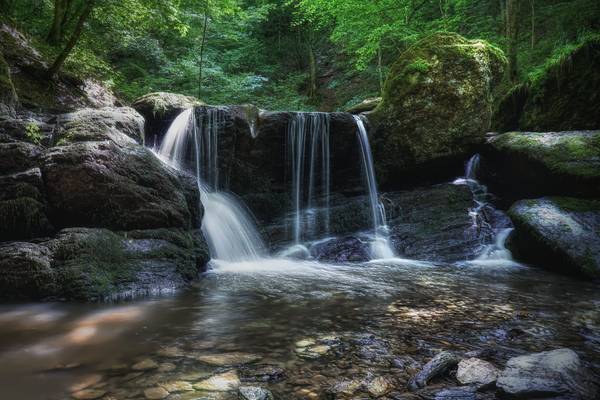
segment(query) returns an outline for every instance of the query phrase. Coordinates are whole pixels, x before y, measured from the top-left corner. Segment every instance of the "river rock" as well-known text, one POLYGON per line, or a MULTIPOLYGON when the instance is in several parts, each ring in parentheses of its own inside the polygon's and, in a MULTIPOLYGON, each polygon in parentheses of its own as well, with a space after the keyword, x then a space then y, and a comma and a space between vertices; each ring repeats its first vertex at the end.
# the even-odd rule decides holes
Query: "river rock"
POLYGON ((78 391, 71 394, 72 397, 77 400, 93 400, 98 399, 104 396, 107 392, 106 390, 98 389, 83 389, 85 390, 78 391))
POLYGON ((453 387, 447 388, 436 392, 433 397, 434 400, 474 400, 478 399, 475 389, 472 387, 453 387))
POLYGON ((377 398, 382 396, 389 392, 393 388, 390 382, 387 378, 383 377, 376 377, 366 383, 365 386, 366 391, 372 395, 372 396, 377 398))
POLYGON ((260 387, 252 386, 243 386, 239 388, 239 400, 273 400, 273 394, 268 390, 260 387))
POLYGON ((229 353, 206 355, 200 355, 195 358, 200 361, 211 365, 220 366, 233 366, 247 364, 255 362, 261 359, 261 357, 253 354, 243 353, 233 352, 235 353, 229 353))
POLYGON ((264 364, 262 365, 255 365, 246 367, 241 369, 241 381, 246 382, 278 382, 286 378, 286 373, 284 369, 275 365, 264 364))
POLYGON ((160 140, 165 133, 172 122, 181 112, 188 108, 205 104, 203 102, 193 97, 174 93, 162 92, 155 92, 144 95, 137 99, 132 103, 132 107, 144 117, 146 134, 150 144, 153 144, 155 139, 160 140))
POLYGON ((230 371, 215 375, 205 380, 199 382, 194 385, 194 389, 202 391, 207 391, 222 392, 236 390, 241 384, 238 375, 235 371, 230 371))
POLYGON ((464 385, 473 385, 479 387, 486 387, 493 384, 497 379, 499 372, 495 366, 488 362, 476 358, 462 359, 459 363, 456 377, 459 382, 464 385))
POLYGON ((162 164, 148 149, 138 146, 123 148, 111 142, 85 142, 52 148, 44 156, 42 171, 47 191, 51 220, 60 226, 87 226, 102 227, 123 230, 174 227, 188 228, 192 226, 187 200, 177 175, 162 164))
POLYGON ((132 369, 138 371, 144 371, 158 368, 158 364, 153 360, 148 358, 141 361, 137 363, 132 366, 132 369))
POLYGON ((533 200, 523 200, 514 204, 508 212, 515 225, 515 233, 512 243, 520 257, 541 267, 553 269, 564 273, 584 275, 590 277, 600 277, 600 200, 586 200, 562 197, 550 197, 533 200))
POLYGON ((158 385, 167 391, 167 392, 172 393, 185 392, 192 391, 194 390, 192 384, 189 382, 180 380, 178 381, 170 381, 162 383, 158 385))
POLYGON ((146 399, 151 400, 161 400, 169 396, 169 392, 163 388, 161 387, 155 387, 153 388, 149 388, 144 390, 144 395, 146 399))
POLYGON ((62 145, 75 142, 110 140, 121 146, 134 143, 144 144, 144 118, 136 111, 132 108, 126 107, 105 107, 100 109, 87 108, 71 113, 57 116, 57 125, 55 141, 58 145, 62 145))
POLYGON ((569 349, 565 348, 517 357, 509 359, 497 382, 497 386, 508 395, 516 397, 559 397, 577 399, 589 399, 596 398, 597 388, 594 384, 594 380, 575 352, 569 349))
POLYGON ((426 177, 447 178, 458 173, 464 160, 471 154, 476 146, 484 142, 484 134, 490 127, 492 112, 493 92, 501 80, 506 60, 501 50, 482 40, 468 40, 455 33, 436 33, 421 40, 402 53, 392 66, 384 87, 382 101, 374 111, 368 114, 368 119, 374 128, 372 146, 380 184, 385 188, 403 186, 408 182, 426 177))
POLYGON ((423 367, 410 381, 408 385, 409 390, 413 391, 426 386, 428 382, 436 377, 444 374, 459 363, 460 358, 452 352, 444 351, 439 353, 427 363, 423 367))
POLYGON ((600 197, 600 131, 566 131, 564 132, 510 132, 489 137, 482 153, 482 169, 486 180, 490 185, 492 191, 512 199, 530 198, 547 195, 562 195, 580 197, 600 197))

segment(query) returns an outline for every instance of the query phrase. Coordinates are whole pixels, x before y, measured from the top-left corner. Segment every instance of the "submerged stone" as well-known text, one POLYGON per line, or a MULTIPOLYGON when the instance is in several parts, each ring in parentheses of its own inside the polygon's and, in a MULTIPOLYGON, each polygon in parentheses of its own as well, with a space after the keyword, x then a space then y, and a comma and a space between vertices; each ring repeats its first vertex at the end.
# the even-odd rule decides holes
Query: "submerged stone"
POLYGON ((196 356, 195 358, 200 361, 211 365, 220 366, 231 366, 247 364, 255 362, 261 359, 261 357, 257 355, 246 353, 235 352, 231 353, 228 353, 196 356))
POLYGON ((241 384, 238 375, 236 371, 227 372, 215 375, 194 385, 194 389, 202 391, 209 391, 222 392, 236 390, 241 384))
POLYGON ((426 386, 429 381, 436 377, 444 374, 451 368, 459 364, 460 358, 452 352, 444 351, 439 353, 426 364, 423 367, 419 373, 410 380, 408 388, 413 391, 426 386))
POLYGON ((273 394, 268 390, 260 387, 252 386, 243 386, 239 388, 239 400, 273 400, 273 394))
POLYGON ((83 389, 85 390, 78 391, 74 393, 73 392, 71 396, 75 399, 78 400, 93 400, 98 399, 104 396, 107 392, 106 390, 98 389, 83 389))
POLYGON ((167 392, 172 393, 191 391, 195 390, 194 389, 191 383, 186 381, 180 380, 176 381, 170 381, 162 383, 158 385, 167 391, 167 392))
POLYGON ((153 388, 145 389, 144 391, 144 395, 146 399, 151 400, 161 400, 169 396, 169 392, 168 391, 161 387, 155 387, 153 388))
POLYGON ((158 368, 158 364, 153 360, 148 358, 141 361, 137 363, 132 366, 132 369, 138 371, 142 371, 154 369, 158 368))
POLYGON ((459 382, 464 385, 474 385, 478 387, 485 387, 493 384, 496 380, 499 373, 498 369, 488 362, 476 358, 462 359, 459 363, 456 377, 459 382))

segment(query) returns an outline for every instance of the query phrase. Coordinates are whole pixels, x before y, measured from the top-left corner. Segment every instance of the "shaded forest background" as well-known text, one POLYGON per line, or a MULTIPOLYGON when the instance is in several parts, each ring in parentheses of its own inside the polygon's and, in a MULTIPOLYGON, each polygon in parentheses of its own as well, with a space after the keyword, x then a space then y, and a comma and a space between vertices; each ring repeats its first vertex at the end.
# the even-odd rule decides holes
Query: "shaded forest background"
POLYGON ((469 38, 484 39, 504 49, 511 63, 502 90, 507 91, 522 80, 533 79, 600 28, 600 2, 596 0, 372 0, 0 0, 1 16, 31 36, 49 59, 55 60, 53 68, 96 78, 106 83, 126 102, 151 91, 168 91, 197 96, 209 104, 231 104, 252 103, 265 109, 320 110, 326 111, 344 109, 358 103, 366 98, 379 96, 388 70, 400 53, 425 35, 439 31, 455 31, 469 38))

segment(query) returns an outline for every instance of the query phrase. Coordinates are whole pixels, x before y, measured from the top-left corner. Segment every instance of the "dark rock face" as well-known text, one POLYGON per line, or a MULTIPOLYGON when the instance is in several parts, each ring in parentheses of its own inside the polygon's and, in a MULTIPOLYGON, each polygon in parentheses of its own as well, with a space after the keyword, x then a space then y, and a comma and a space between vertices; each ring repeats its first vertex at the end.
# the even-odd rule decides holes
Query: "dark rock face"
POLYGON ((51 267, 51 252, 46 246, 31 243, 15 242, 0 244, 0 296, 5 299, 30 299, 43 298, 56 292, 55 280, 56 282, 55 273, 51 267))
POLYGON ((510 208, 509 214, 515 226, 514 247, 522 258, 535 264, 569 274, 581 274, 591 277, 600 277, 600 200, 585 200, 561 197, 519 201, 510 208))
POLYGON ((597 129, 600 125, 600 37, 594 37, 583 43, 559 61, 549 66, 541 75, 530 81, 513 89, 501 102, 494 118, 494 129, 504 132, 512 130, 528 130, 537 131, 597 129))
POLYGON ((565 348, 517 357, 509 359, 505 368, 498 377, 497 386, 510 397, 527 398, 540 398, 544 397, 578 399, 590 399, 597 398, 598 389, 595 385, 594 378, 585 367, 575 352, 569 349, 565 348))
POLYGON ((386 81, 382 103, 368 117, 375 129, 372 135, 373 151, 380 182, 384 188, 399 187, 408 180, 423 177, 448 177, 457 173, 463 160, 473 153, 474 147, 484 141, 484 135, 490 126, 492 111, 492 94, 502 75, 506 61, 502 51, 483 41, 472 41, 452 33, 437 33, 419 42, 404 52, 393 65, 386 81))
POLYGON ((164 92, 156 92, 147 94, 137 99, 133 102, 132 107, 144 117, 146 122, 146 132, 149 144, 153 144, 155 140, 160 141, 170 125, 177 116, 183 111, 188 108, 196 106, 204 105, 204 103, 193 97, 179 94, 164 92))
POLYGON ((10 69, 3 56, 0 49, 0 116, 5 115, 11 116, 15 114, 15 110, 17 106, 18 99, 11 77, 10 69))
POLYGON ((169 172, 150 151, 142 147, 128 147, 122 148, 111 142, 84 142, 50 149, 44 156, 42 171, 47 192, 50 211, 58 226, 86 226, 101 227, 122 230, 174 227, 188 228, 192 226, 187 201, 182 191, 181 185, 173 172, 169 172))
POLYGON ((490 183, 493 191, 514 199, 550 195, 560 195, 590 197, 600 197, 600 131, 574 131, 570 132, 510 132, 489 138, 483 152, 483 169, 486 181, 490 183))

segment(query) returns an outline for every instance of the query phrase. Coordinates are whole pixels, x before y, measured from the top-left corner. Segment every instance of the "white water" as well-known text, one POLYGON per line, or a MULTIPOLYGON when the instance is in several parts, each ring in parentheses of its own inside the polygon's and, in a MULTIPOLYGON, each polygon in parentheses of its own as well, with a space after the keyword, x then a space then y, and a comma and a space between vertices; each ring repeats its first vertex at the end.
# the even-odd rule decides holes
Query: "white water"
MULTIPOLYGON (((486 186, 480 183, 477 179, 480 163, 480 154, 476 154, 468 160, 465 170, 465 176, 457 179, 453 183, 459 185, 467 185, 473 194, 475 205, 469 210, 469 214, 472 219, 472 225, 473 229, 479 229, 479 224, 483 224, 488 228, 492 230, 493 234, 494 242, 483 246, 477 258, 469 262, 470 264, 485 265, 520 265, 513 260, 511 252, 506 247, 506 241, 513 229, 512 227, 508 227, 492 228, 481 215, 485 207, 493 209, 487 200, 488 194, 486 186)), ((494 212, 499 213, 501 212, 494 209, 494 212)))
POLYGON ((366 128, 361 117, 354 115, 355 120, 358 128, 357 132, 361 150, 361 156, 364 174, 367 187, 372 216, 374 232, 374 237, 371 243, 371 257, 375 259, 387 259, 394 258, 395 254, 390 245, 388 235, 388 229, 386 220, 385 209, 379 199, 372 155, 366 128))
POLYGON ((289 122, 287 133, 289 160, 291 164, 292 182, 292 193, 294 209, 292 230, 294 243, 298 245, 304 239, 313 239, 317 227, 322 226, 326 234, 329 230, 330 186, 330 152, 329 147, 330 115, 325 113, 296 113, 289 122), (307 195, 305 198, 305 185, 307 185, 307 195))
POLYGON ((190 108, 182 112, 174 121, 165 136, 158 152, 159 157, 175 168, 181 170, 185 170, 185 159, 190 142, 194 144, 195 172, 201 202, 204 207, 204 216, 202 222, 202 230, 209 245, 211 258, 233 262, 255 260, 259 259, 265 252, 265 247, 251 216, 244 206, 233 195, 217 191, 218 185, 218 135, 219 123, 222 119, 222 110, 211 108, 206 108, 206 115, 197 122, 194 109, 190 108), (208 181, 209 185, 204 182, 202 175, 208 181))

